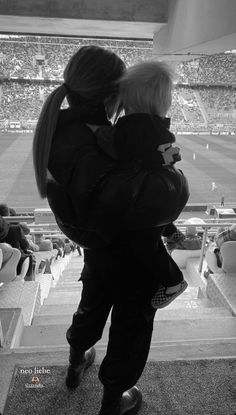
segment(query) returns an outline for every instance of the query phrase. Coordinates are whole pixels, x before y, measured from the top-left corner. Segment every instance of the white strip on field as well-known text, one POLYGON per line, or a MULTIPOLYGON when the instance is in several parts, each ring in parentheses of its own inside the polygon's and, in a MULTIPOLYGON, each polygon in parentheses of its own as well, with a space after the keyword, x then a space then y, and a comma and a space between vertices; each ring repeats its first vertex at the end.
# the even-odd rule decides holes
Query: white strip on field
MULTIPOLYGON (((232 150, 232 156, 234 156, 236 160, 236 138, 234 143, 232 142, 223 141, 218 138, 217 139, 213 137, 207 136, 201 136, 199 137, 207 143, 210 144, 209 146, 209 150, 211 150, 211 144, 214 146, 215 145, 222 146, 220 147, 225 148, 227 149, 232 150)), ((202 143, 201 144, 202 146, 202 143)))
MULTIPOLYGON (((0 154, 0 201, 6 200, 20 173, 29 154, 32 150, 32 140, 28 140, 30 139, 19 134, 19 137, 5 150, 3 154, 0 154)), ((0 150, 1 153, 1 147, 0 150)))
MULTIPOLYGON (((211 162, 224 168, 231 173, 235 174, 236 172, 236 151, 232 152, 232 156, 235 157, 234 159, 226 156, 219 152, 212 150, 206 150, 206 149, 202 144, 198 144, 196 139, 194 143, 194 150, 191 142, 183 137, 181 137, 181 144, 189 150, 204 157, 205 157, 211 162)), ((198 173, 199 175, 199 169, 197 169, 198 173)))

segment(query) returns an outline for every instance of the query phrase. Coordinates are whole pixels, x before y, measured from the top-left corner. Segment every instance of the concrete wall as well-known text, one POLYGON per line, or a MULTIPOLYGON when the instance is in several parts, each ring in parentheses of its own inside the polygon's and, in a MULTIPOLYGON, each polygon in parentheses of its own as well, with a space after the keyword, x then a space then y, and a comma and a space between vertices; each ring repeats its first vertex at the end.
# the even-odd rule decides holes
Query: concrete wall
POLYGON ((162 23, 167 21, 167 11, 168 5, 166 0, 81 0, 0 0, 0 15, 7 15, 30 16, 58 18, 91 19, 131 21, 148 22, 158 22, 162 23))
POLYGON ((213 53, 220 52, 232 48, 236 48, 236 0, 169 0, 168 24, 159 31, 154 37, 154 54, 169 53, 189 53, 187 52, 213 53))
POLYGON ((193 58, 187 53, 214 53, 236 48, 236 0, 0 0, 0 31, 13 33, 49 34, 79 36, 87 36, 154 39, 154 56, 160 56, 164 59, 166 53, 168 58, 182 60, 186 58, 193 58))
POLYGON ((153 39, 154 33, 157 33, 160 28, 167 23, 168 0, 62 0, 0 0, 0 32, 38 34, 77 36, 81 37, 88 36, 124 38, 153 39))

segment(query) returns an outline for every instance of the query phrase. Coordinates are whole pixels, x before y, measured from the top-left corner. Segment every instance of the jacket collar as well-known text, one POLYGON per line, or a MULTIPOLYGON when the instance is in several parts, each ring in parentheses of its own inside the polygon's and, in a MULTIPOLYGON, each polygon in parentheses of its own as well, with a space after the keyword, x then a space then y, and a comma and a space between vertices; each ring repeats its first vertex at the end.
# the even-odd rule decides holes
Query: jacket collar
POLYGON ((59 126, 76 121, 74 122, 79 121, 85 123, 99 125, 110 125, 110 122, 108 121, 104 106, 104 105, 93 107, 88 108, 86 105, 82 105, 79 107, 69 107, 65 109, 60 110, 58 122, 59 126))
POLYGON ((175 143, 175 135, 169 131, 170 125, 170 118, 162 118, 157 115, 152 114, 140 113, 136 113, 134 114, 126 115, 118 120, 117 124, 124 132, 127 128, 127 132, 138 137, 146 137, 146 139, 154 140, 155 144, 175 143))

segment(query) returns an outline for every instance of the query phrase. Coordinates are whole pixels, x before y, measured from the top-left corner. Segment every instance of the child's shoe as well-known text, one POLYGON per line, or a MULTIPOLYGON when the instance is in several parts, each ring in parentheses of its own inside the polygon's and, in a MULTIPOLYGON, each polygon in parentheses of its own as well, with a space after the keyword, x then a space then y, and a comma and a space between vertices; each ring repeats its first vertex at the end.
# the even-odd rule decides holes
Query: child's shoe
POLYGON ((177 297, 185 291, 188 286, 187 282, 184 279, 180 284, 181 286, 179 290, 172 294, 167 294, 166 291, 168 287, 161 286, 158 290, 153 297, 151 301, 151 305, 156 309, 163 308, 167 306, 177 297))

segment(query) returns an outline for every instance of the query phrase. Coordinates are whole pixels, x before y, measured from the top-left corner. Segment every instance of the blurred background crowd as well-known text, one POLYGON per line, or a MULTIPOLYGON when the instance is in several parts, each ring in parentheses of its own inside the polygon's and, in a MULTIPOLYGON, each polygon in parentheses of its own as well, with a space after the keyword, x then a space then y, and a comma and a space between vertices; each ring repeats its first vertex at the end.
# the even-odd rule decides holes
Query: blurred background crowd
MULTIPOLYGON (((38 118, 43 103, 48 94, 58 85, 62 82, 63 71, 69 58, 79 47, 89 44, 96 44, 113 50, 124 60, 127 66, 131 65, 139 61, 152 58, 152 41, 93 39, 88 39, 52 37, 5 35, 1 35, 0 40, 0 130, 17 127, 27 130, 34 126, 38 118)), ((236 53, 232 52, 199 57, 190 61, 174 63, 177 76, 172 108, 169 115, 172 119, 172 129, 176 132, 190 132, 194 131, 215 133, 223 131, 234 134, 236 130, 236 81, 235 77, 236 53)))

